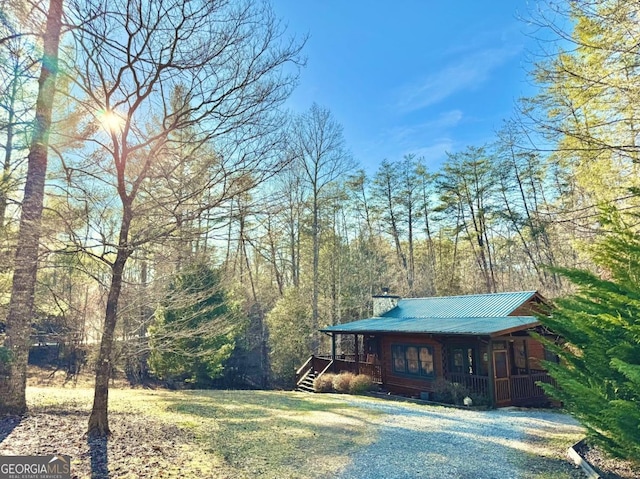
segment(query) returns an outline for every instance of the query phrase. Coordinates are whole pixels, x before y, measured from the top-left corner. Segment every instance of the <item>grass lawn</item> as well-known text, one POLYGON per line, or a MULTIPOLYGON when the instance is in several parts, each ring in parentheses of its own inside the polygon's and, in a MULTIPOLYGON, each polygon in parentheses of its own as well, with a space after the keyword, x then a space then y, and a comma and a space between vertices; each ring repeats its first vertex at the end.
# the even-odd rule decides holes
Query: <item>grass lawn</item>
MULTIPOLYGON (((106 440, 89 440, 85 435, 93 394, 90 379, 62 387, 57 378, 45 378, 41 372, 30 377, 27 392, 30 413, 20 421, 0 418, 0 455, 38 455, 65 454, 72 457, 72 477, 99 479, 104 478, 288 478, 333 478, 350 460, 354 453, 377 440, 381 424, 386 416, 370 407, 357 407, 360 401, 333 394, 311 394, 281 391, 179 391, 132 389, 118 381, 110 391, 110 427, 113 435, 106 440)), ((526 433, 527 441, 511 444, 527 479, 568 479, 577 477, 568 465, 564 456, 567 447, 579 438, 579 431, 556 429, 553 422, 543 422, 526 433)))
POLYGON ((111 389, 110 394, 110 425, 113 435, 104 443, 88 441, 84 434, 94 390, 87 388, 29 387, 27 391, 30 413, 0 445, 0 454, 69 454, 72 458, 72 471, 79 477, 155 477, 268 478, 312 478, 329 477, 347 463, 349 454, 375 440, 374 427, 368 421, 374 413, 350 407, 337 396, 271 391, 174 391, 131 389, 111 389))
POLYGON ((571 462, 567 459, 566 452, 568 448, 584 437, 584 433, 581 429, 580 432, 563 430, 558 430, 551 425, 537 427, 536 431, 528 430, 526 446, 522 451, 522 468, 526 473, 526 479, 570 479, 584 476, 582 472, 569 466, 571 462))

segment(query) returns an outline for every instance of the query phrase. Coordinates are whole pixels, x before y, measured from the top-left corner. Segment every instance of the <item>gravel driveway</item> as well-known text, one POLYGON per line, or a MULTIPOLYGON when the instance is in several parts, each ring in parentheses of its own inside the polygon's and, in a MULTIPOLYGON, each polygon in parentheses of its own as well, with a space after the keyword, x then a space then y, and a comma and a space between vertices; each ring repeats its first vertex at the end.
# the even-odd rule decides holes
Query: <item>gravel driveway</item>
POLYGON ((538 457, 541 437, 580 434, 581 429, 571 417, 555 412, 518 409, 503 409, 487 411, 472 411, 449 408, 359 399, 354 405, 374 409, 384 413, 374 420, 380 434, 375 442, 352 457, 352 461, 337 478, 342 479, 400 479, 404 478, 463 479, 568 478, 583 476, 562 459, 538 457))

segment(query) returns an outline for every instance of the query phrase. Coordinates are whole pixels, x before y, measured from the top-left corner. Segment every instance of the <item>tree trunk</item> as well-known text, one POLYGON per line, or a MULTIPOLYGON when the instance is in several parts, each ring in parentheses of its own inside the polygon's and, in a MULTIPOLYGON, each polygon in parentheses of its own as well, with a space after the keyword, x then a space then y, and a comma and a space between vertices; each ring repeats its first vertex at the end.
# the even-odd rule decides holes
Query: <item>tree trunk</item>
POLYGON ((270 254, 270 258, 271 264, 278 288, 279 295, 282 297, 284 289, 282 275, 278 266, 277 257, 277 253, 276 246, 274 238, 274 233, 272 225, 271 214, 268 217, 267 229, 267 233, 269 242, 270 254))
POLYGON ((312 237, 313 246, 313 269, 312 273, 313 277, 312 282, 312 320, 311 324, 312 330, 312 342, 311 346, 313 355, 319 353, 320 339, 318 330, 319 328, 319 313, 318 309, 319 293, 319 253, 320 249, 319 226, 319 207, 318 200, 319 192, 314 187, 313 210, 312 237))
POLYGON ((88 435, 92 436, 103 437, 110 434, 108 422, 108 391, 112 368, 111 356, 118 311, 118 302, 122 287, 124 269, 130 253, 128 246, 128 234, 131 221, 131 209, 126 205, 123 209, 124 213, 120 232, 118 250, 115 261, 111 267, 112 275, 107 301, 103 331, 96 369, 96 374, 93 405, 88 425, 88 435))
POLYGON ((299 226, 300 222, 300 217, 294 205, 294 199, 290 198, 288 225, 289 241, 291 272, 292 283, 295 288, 299 288, 299 264, 300 242, 299 226))
POLYGON ((48 157, 48 144, 58 63, 58 54, 63 6, 63 0, 51 0, 47 17, 46 29, 44 37, 44 53, 39 82, 34 133, 28 158, 28 166, 15 260, 15 265, 10 303, 8 312, 5 344, 12 356, 8 369, 6 379, 0 377, 0 413, 23 414, 27 409, 25 394, 31 320, 33 315, 35 285, 38 263, 38 247, 40 239, 45 180, 48 157))
POLYGON ((413 206, 409 203, 407 214, 408 212, 408 246, 409 262, 408 267, 407 276, 409 291, 409 298, 414 296, 415 267, 414 249, 413 232, 413 206))
POLYGON ((400 266, 405 274, 404 275, 407 280, 407 285, 410 291, 410 289, 407 264, 407 260, 405 254, 403 253, 400 238, 400 234, 398 229, 397 222, 393 207, 394 201, 392 187, 389 179, 384 186, 385 188, 385 197, 389 214, 389 218, 391 226, 391 231, 394 241, 399 266, 400 266))
POLYGON ((5 156, 4 160, 2 181, 0 189, 0 228, 5 228, 5 221, 6 211, 8 204, 8 194, 10 186, 10 181, 12 161, 13 140, 15 116, 15 107, 18 90, 18 68, 17 62, 12 80, 11 89, 11 94, 9 98, 8 114, 6 130, 6 135, 5 156))
POLYGON ((435 286, 436 282, 436 258, 434 245, 429 218, 430 214, 428 206, 428 194, 425 186, 423 182, 423 188, 422 192, 423 196, 423 212, 425 224, 425 230, 427 246, 427 266, 426 270, 427 278, 426 292, 428 296, 432 296, 436 294, 436 290, 435 286))

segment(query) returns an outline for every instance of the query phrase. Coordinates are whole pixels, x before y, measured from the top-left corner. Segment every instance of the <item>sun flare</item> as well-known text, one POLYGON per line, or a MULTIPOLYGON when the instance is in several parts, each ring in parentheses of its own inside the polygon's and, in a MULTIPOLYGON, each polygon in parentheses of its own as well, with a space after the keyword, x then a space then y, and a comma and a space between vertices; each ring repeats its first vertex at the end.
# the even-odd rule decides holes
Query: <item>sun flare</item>
POLYGON ((110 132, 120 132, 124 124, 124 119, 117 113, 111 110, 101 110, 98 115, 98 119, 103 127, 105 129, 110 132))

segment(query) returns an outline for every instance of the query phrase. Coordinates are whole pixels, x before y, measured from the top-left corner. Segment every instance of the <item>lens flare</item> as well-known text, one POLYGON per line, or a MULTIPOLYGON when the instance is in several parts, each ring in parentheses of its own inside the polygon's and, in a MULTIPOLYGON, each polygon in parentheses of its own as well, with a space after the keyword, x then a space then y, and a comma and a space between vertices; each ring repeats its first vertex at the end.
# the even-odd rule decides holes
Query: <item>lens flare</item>
POLYGON ((110 132, 120 132, 124 126, 125 120, 117 113, 111 110, 102 110, 98 113, 97 117, 104 129, 110 132))

